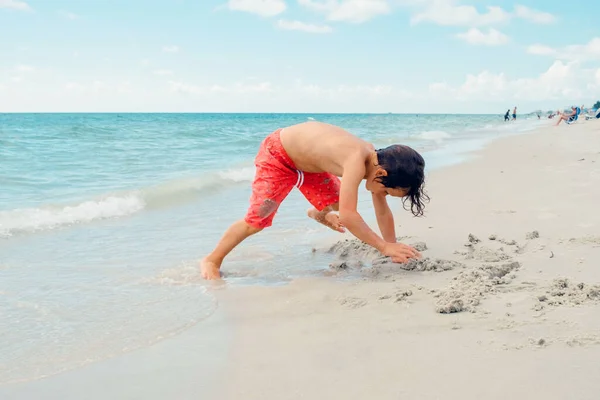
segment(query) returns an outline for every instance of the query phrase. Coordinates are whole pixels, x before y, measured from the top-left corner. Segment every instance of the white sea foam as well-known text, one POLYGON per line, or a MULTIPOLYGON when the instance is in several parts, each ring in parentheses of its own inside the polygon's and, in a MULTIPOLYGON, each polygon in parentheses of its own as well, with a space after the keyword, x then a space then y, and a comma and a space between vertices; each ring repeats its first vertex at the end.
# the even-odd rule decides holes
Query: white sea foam
POLYGON ((255 167, 245 167, 243 168, 235 169, 231 169, 224 171, 219 172, 219 177, 223 179, 230 180, 234 182, 239 182, 252 181, 254 177, 255 173, 255 167))
POLYGON ((450 138, 451 136, 450 134, 444 131, 439 131, 435 130, 437 131, 425 131, 418 134, 411 136, 416 139, 427 140, 433 141, 437 143, 440 143, 446 139, 450 138))
POLYGON ((142 210, 145 206, 144 200, 137 195, 127 195, 122 197, 114 196, 94 201, 86 201, 76 205, 68 206, 53 206, 38 208, 26 208, 0 212, 0 236, 10 236, 15 233, 32 232, 51 229, 61 226, 90 222, 96 220, 126 216, 142 210))
POLYGON ((164 207, 189 201, 224 187, 252 181, 255 170, 253 166, 209 173, 197 178, 188 178, 166 182, 155 186, 139 190, 103 196, 93 200, 87 200, 77 204, 61 205, 46 205, 35 208, 21 208, 4 211, 0 211, 0 237, 7 237, 18 234, 49 230, 72 225, 92 222, 105 219, 125 217, 136 213, 146 208, 155 208, 164 207))

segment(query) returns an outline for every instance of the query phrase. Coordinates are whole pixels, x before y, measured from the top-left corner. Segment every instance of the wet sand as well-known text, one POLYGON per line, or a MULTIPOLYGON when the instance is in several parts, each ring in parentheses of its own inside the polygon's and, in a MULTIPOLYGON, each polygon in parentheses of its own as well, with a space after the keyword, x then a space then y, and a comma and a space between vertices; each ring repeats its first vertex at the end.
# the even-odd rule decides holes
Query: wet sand
POLYGON ((159 400, 166 399, 191 400, 200 398, 217 399, 219 388, 223 387, 226 378, 223 374, 228 357, 232 336, 232 330, 223 313, 216 313, 194 327, 172 338, 157 343, 151 346, 49 377, 21 383, 0 386, 0 400, 107 400, 138 399, 159 400))

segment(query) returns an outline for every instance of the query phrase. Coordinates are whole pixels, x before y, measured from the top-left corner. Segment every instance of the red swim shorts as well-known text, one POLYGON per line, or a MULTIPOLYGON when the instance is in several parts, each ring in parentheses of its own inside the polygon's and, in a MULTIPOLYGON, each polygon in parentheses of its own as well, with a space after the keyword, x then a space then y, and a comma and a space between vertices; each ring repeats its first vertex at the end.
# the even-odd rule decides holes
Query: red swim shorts
POLYGON ((250 225, 256 228, 263 228, 271 226, 274 217, 281 203, 287 196, 294 186, 298 187, 307 200, 319 211, 331 205, 339 202, 340 179, 329 173, 307 173, 297 170, 293 162, 288 155, 282 145, 280 138, 281 128, 268 136, 263 140, 255 160, 256 172, 252 187, 252 194, 250 200, 250 206, 244 220, 250 225))

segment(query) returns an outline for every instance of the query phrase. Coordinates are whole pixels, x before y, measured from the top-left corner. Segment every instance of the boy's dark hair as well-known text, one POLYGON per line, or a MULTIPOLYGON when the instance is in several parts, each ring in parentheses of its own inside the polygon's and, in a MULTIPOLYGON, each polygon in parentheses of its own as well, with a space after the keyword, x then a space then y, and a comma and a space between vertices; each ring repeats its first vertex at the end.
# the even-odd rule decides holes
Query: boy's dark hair
POLYGON ((416 151, 410 147, 402 145, 392 145, 382 149, 376 150, 379 166, 387 172, 387 176, 378 177, 377 180, 386 187, 391 188, 409 188, 407 196, 402 199, 403 207, 407 210, 406 201, 409 200, 410 204, 410 210, 414 216, 422 216, 424 213, 425 202, 431 200, 424 190, 424 184, 425 176, 424 172, 425 162, 422 156, 416 151))

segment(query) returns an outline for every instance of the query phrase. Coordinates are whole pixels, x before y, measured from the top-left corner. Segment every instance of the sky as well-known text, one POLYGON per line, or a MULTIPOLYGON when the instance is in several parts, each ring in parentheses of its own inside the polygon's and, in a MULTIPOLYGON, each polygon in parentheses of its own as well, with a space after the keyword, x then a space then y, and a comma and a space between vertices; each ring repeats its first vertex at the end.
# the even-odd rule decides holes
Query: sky
POLYGON ((504 0, 65 0, 0 0, 0 112, 226 112, 391 113, 502 113, 517 106, 520 113, 561 108, 574 104, 590 106, 600 98, 600 27, 597 7, 588 0, 523 0, 519 2, 504 0))

